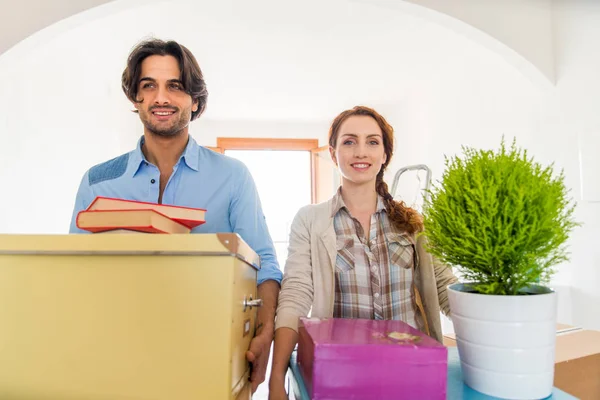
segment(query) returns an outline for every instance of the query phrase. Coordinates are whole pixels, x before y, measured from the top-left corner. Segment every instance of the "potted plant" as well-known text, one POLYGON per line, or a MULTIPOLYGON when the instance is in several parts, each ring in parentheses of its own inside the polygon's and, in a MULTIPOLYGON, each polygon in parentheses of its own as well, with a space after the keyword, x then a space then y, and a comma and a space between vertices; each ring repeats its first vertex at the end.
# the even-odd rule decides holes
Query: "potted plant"
POLYGON ((465 383, 477 391, 496 397, 515 399, 538 399, 548 397, 553 388, 557 295, 547 285, 556 265, 568 259, 565 243, 574 227, 578 225, 573 219, 574 205, 565 186, 563 173, 555 174, 552 165, 543 168, 513 142, 511 148, 506 147, 503 138, 499 152, 463 147, 463 157, 446 158, 446 168, 440 181, 432 186, 424 211, 424 222, 429 251, 441 261, 457 269, 464 283, 449 286, 448 291, 451 312, 465 383))

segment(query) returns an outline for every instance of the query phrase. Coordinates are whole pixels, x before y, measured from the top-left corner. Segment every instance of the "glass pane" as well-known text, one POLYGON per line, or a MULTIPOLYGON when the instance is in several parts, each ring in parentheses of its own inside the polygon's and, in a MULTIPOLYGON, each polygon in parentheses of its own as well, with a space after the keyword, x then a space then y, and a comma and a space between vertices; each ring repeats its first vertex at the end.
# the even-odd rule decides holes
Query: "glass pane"
POLYGON ((298 210, 311 202, 311 174, 310 151, 237 150, 226 150, 225 155, 241 160, 248 167, 254 179, 259 193, 270 234, 275 244, 277 256, 283 270, 287 253, 287 245, 292 221, 298 210))
POLYGON ((288 251, 288 247, 289 243, 287 241, 285 242, 275 242, 274 244, 277 256, 281 270, 284 271, 285 267, 285 262, 287 258, 288 251))

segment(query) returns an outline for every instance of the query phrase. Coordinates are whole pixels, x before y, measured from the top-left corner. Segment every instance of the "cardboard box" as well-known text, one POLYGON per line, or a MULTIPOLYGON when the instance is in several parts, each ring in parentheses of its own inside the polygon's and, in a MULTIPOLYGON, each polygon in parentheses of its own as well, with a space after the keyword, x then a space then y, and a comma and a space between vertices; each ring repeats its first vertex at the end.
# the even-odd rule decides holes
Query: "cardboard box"
POLYGON ((600 331, 584 330, 581 329, 557 335, 555 361, 556 359, 555 370, 554 385, 558 388, 583 400, 596 400, 600 399, 600 331))
MULTIPOLYGON (((555 369, 554 386, 582 400, 600 400, 600 331, 585 330, 580 328, 564 324, 557 324, 557 331, 555 361, 555 369)), ((445 346, 457 346, 454 333, 449 333, 444 335, 443 341, 445 346)))
POLYGON ((250 370, 245 354, 253 337, 257 308, 248 306, 248 300, 257 298, 258 255, 235 233, 222 234, 140 235, 134 234, 96 235, 0 235, 0 399, 165 399, 250 400, 251 392, 248 382, 250 370))

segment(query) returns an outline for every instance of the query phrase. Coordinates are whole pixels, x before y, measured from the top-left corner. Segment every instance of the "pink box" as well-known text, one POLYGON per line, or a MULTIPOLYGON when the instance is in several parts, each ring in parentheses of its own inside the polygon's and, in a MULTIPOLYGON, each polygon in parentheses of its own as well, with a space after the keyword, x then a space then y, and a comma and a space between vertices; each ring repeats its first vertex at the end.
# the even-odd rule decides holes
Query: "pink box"
POLYGON ((400 321, 355 319, 318 319, 302 318, 299 330, 298 364, 308 392, 312 400, 354 399, 367 400, 403 399, 434 400, 445 400, 447 388, 447 351, 446 347, 419 331, 400 321))

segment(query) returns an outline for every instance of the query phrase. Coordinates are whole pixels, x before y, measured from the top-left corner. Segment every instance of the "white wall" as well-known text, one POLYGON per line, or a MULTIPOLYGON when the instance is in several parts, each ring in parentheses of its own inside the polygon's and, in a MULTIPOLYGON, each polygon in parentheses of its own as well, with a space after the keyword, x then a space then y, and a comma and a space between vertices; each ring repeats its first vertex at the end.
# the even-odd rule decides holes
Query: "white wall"
POLYGON ((318 122, 285 120, 279 121, 255 121, 199 119, 191 127, 190 131, 198 143, 209 146, 216 146, 218 137, 283 138, 295 138, 318 139, 320 146, 327 144, 327 134, 329 127, 329 121, 324 121, 318 122))
POLYGON ((600 249, 598 245, 600 236, 600 165, 597 161, 600 143, 600 2, 589 0, 556 0, 554 12, 554 28, 557 80, 557 92, 547 103, 546 118, 535 140, 543 144, 547 159, 552 159, 564 167, 567 178, 578 204, 576 218, 585 224, 577 230, 571 241, 572 261, 564 268, 571 271, 572 281, 573 323, 589 328, 600 329, 600 249))
MULTIPOLYGON (((579 10, 568 1, 559 2, 554 13, 558 84, 556 90, 539 89, 526 74, 499 54, 453 30, 395 10, 356 1, 333 0, 326 3, 310 0, 302 4, 260 0, 251 4, 229 0, 218 2, 174 2, 150 4, 99 17, 47 38, 39 37, 25 54, 14 50, 18 58, 0 57, 0 180, 4 183, 0 200, 0 232, 66 232, 76 188, 84 171, 92 165, 130 150, 141 133, 141 125, 121 92, 118 82, 128 51, 137 40, 149 34, 180 40, 195 52, 206 74, 210 93, 207 114, 191 125, 191 133, 201 144, 214 145, 218 136, 285 137, 315 137, 324 143, 330 121, 339 111, 357 104, 373 105, 396 127, 396 154, 387 177, 406 164, 427 163, 439 179, 443 166, 443 155, 459 153, 461 144, 496 148, 503 134, 509 140, 514 136, 544 163, 555 161, 566 173, 575 196, 580 196, 579 155, 576 141, 565 139, 567 134, 593 135, 598 132, 599 60, 595 44, 600 24, 590 4, 579 10), (189 10, 170 23, 163 17, 174 8, 189 10)), ((589 314, 589 304, 600 305, 595 290, 600 283, 598 253, 593 244, 598 232, 598 204, 581 202, 577 215, 587 223, 573 239, 573 262, 562 266, 554 281, 560 289, 573 283, 573 291, 561 295, 559 319, 597 328, 600 318, 589 314), (571 315, 570 297, 575 307, 571 315)), ((543 31, 546 13, 533 21, 543 31)), ((539 34, 542 49, 547 37, 539 34)), ((522 11, 533 12, 524 4, 522 11)))
POLYGON ((216 136, 292 136, 325 138, 329 122, 339 111, 360 103, 376 107, 395 124, 399 137, 395 167, 423 160, 431 162, 439 173, 443 152, 458 148, 458 143, 495 144, 502 133, 519 133, 525 143, 535 127, 530 110, 537 108, 536 89, 498 55, 453 32, 416 17, 362 3, 335 0, 324 4, 316 0, 302 4, 285 4, 272 0, 260 0, 251 5, 234 0, 218 2, 157 2, 108 15, 95 16, 88 22, 47 38, 40 37, 25 55, 16 50, 0 57, 0 86, 6 95, 0 98, 1 141, 11 144, 0 147, 1 178, 13 196, 3 197, 0 212, 0 232, 65 232, 76 188, 84 171, 92 165, 130 149, 141 133, 140 123, 120 90, 120 75, 130 48, 139 39, 149 35, 179 39, 195 52, 205 72, 210 93, 207 114, 191 125, 192 134, 206 145, 215 144, 216 136), (190 10, 171 24, 163 18, 173 7, 190 10), (51 214, 37 204, 42 195, 54 210, 51 214), (316 16, 311 10, 319 5, 321 13, 316 16))

